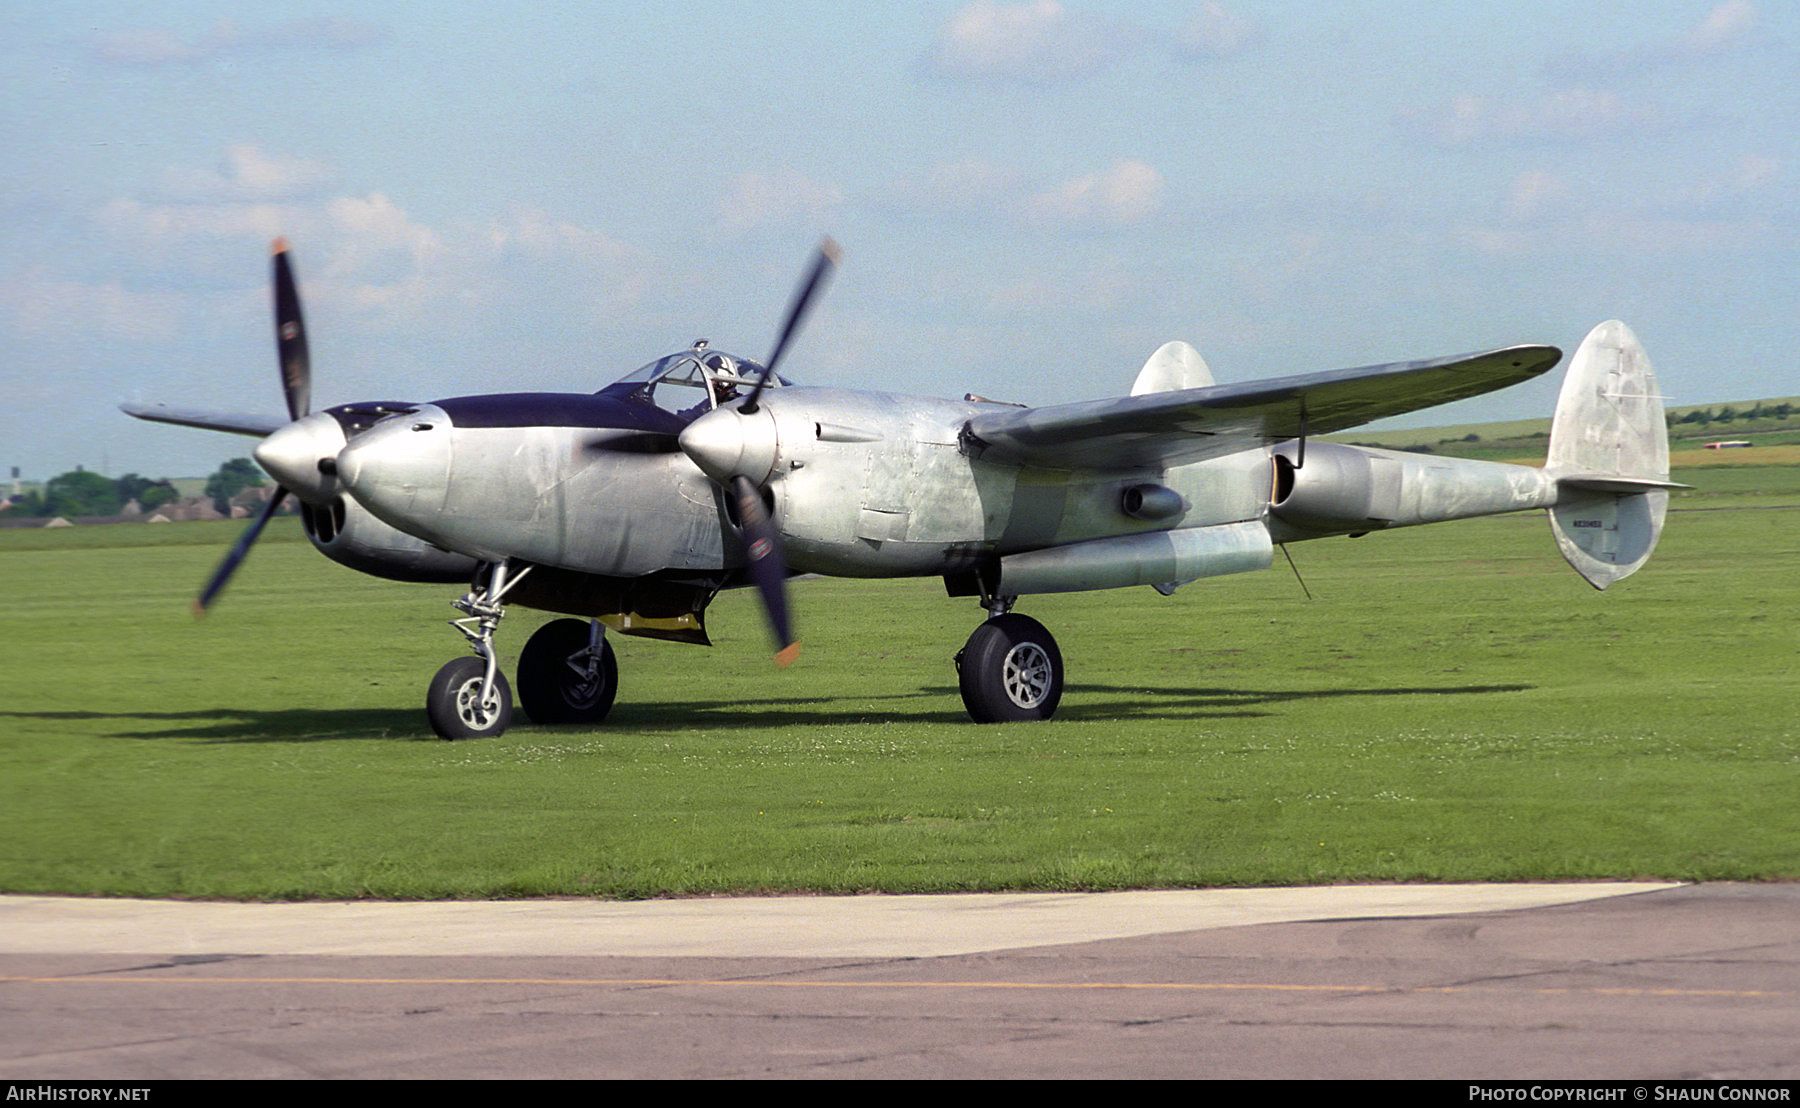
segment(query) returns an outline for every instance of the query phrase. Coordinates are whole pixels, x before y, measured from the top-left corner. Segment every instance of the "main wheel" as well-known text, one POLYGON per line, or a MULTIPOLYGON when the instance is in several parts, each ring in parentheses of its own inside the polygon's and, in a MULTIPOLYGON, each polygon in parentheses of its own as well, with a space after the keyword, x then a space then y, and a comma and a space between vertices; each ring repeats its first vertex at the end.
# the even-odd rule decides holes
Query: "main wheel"
POLYGON ((521 653, 517 671, 518 702, 529 719, 536 724, 596 724, 605 719, 616 696, 618 679, 617 664, 611 644, 601 637, 598 651, 590 650, 590 623, 575 619, 559 619, 546 624, 531 636, 521 653))
POLYGON ((1063 688, 1063 662, 1054 638, 1040 623, 1024 615, 1008 614, 989 620, 976 629, 956 658, 961 696, 972 719, 981 723, 1047 720, 1054 714, 1063 688))
POLYGON ((433 730, 442 738, 449 740, 498 736, 507 729, 512 711, 512 692, 502 672, 496 671, 491 692, 485 699, 481 696, 487 663, 479 657, 462 657, 449 662, 439 670, 431 682, 427 696, 427 713, 433 730))

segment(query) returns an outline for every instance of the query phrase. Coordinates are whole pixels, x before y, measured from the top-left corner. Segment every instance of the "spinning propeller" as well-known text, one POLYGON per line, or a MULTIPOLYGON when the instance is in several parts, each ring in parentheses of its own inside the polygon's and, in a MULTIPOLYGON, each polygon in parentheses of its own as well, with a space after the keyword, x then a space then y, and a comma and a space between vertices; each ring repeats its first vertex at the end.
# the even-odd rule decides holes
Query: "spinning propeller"
MULTIPOLYGON (((309 354, 297 288, 288 257, 289 244, 285 238, 277 238, 272 246, 275 325, 282 386, 290 418, 297 422, 309 414, 311 377, 309 354)), ((278 485, 256 520, 240 537, 217 568, 193 604, 195 615, 200 618, 222 591, 290 492, 286 485, 278 485)), ((283 433, 278 430, 272 440, 283 433)))
POLYGON ((751 420, 759 411, 759 401, 780 360, 831 276, 841 254, 838 245, 828 237, 821 245, 810 271, 796 292, 775 345, 754 388, 740 405, 716 410, 695 421, 681 434, 681 448, 696 464, 733 496, 748 574, 759 591, 771 629, 777 641, 776 665, 785 667, 798 657, 799 643, 793 633, 786 593, 787 570, 778 533, 764 502, 762 483, 770 479, 774 450, 773 425, 766 416, 752 427, 751 420), (758 464, 766 457, 769 466, 758 464))

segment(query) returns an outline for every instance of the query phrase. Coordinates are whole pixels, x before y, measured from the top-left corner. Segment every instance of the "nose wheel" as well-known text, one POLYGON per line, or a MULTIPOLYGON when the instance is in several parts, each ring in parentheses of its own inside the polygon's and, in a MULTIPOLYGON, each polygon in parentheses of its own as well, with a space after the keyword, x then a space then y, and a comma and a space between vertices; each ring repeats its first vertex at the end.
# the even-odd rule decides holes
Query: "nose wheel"
POLYGON ((486 662, 477 656, 454 659, 441 668, 432 681, 427 694, 427 714, 434 732, 446 740, 493 737, 503 733, 509 724, 512 712, 512 692, 503 674, 495 673, 489 682, 486 662))
POLYGON ((1063 663, 1059 648, 1048 630, 1035 619, 1012 612, 991 618, 976 629, 955 659, 963 702, 971 718, 980 723, 1048 720, 1056 712, 1063 686, 1063 663))

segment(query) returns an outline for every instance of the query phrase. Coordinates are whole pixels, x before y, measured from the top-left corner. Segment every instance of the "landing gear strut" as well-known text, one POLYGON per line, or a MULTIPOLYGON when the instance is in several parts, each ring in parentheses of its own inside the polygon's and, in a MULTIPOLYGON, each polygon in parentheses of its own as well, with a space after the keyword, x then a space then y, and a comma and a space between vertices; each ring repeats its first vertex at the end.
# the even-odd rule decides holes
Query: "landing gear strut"
POLYGON ((1010 612, 1015 597, 983 599, 991 617, 975 630, 955 659, 962 699, 971 718, 980 723, 1048 720, 1059 704, 1063 683, 1063 664, 1060 651, 1051 633, 1036 619, 1010 612))
POLYGON ((511 576, 509 560, 485 565, 485 575, 479 570, 470 591, 452 605, 466 614, 466 618, 449 621, 469 642, 477 657, 456 659, 442 667, 432 681, 427 694, 427 715, 433 729, 444 740, 498 736, 506 730, 512 714, 512 693, 503 674, 499 672, 492 638, 504 613, 502 601, 506 593, 531 571, 528 565, 511 576))

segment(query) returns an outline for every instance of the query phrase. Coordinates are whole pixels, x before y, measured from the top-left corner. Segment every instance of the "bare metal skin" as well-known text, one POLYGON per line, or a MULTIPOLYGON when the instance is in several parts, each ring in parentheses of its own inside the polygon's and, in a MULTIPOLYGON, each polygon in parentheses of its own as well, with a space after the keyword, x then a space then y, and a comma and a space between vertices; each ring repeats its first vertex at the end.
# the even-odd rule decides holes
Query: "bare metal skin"
MULTIPOLYGON (((549 671, 519 672, 533 719, 597 723, 611 701, 612 659, 601 629, 705 643, 704 610, 718 590, 752 583, 761 591, 784 665, 797 651, 782 582, 796 572, 855 577, 942 576, 951 595, 978 596, 989 617, 957 658, 965 703, 978 721, 1049 718, 1061 693, 1061 656, 1045 628, 1012 610, 1021 595, 1149 585, 1165 593, 1199 578, 1268 568, 1275 545, 1529 509, 1548 509, 1558 548, 1585 580, 1602 589, 1644 565, 1660 533, 1670 487, 1662 406, 1647 356, 1623 323, 1602 323, 1581 344, 1566 376, 1544 469, 1324 443, 1316 436, 1508 386, 1550 370, 1562 353, 1540 345, 1220 386, 1193 347, 1171 342, 1152 354, 1126 396, 1042 408, 788 384, 773 369, 838 258, 828 243, 803 285, 767 365, 698 344, 655 361, 596 394, 501 394, 416 403, 370 402, 310 413, 304 330, 283 244, 277 247, 277 326, 291 419, 127 406, 139 418, 263 436, 256 458, 302 506, 309 536, 326 555, 362 571, 419 581, 474 579, 459 624, 478 657, 441 670, 427 704, 446 738, 500 733, 510 713, 510 691, 498 669, 492 634, 510 602, 589 617, 589 633, 565 625, 526 654, 549 671)), ((274 507, 228 557, 200 604, 211 602, 274 507)))

